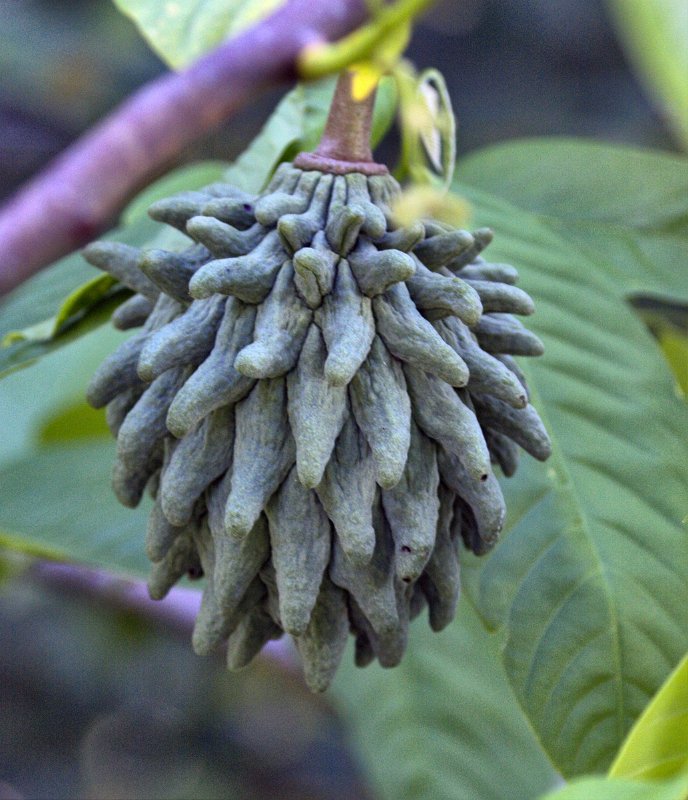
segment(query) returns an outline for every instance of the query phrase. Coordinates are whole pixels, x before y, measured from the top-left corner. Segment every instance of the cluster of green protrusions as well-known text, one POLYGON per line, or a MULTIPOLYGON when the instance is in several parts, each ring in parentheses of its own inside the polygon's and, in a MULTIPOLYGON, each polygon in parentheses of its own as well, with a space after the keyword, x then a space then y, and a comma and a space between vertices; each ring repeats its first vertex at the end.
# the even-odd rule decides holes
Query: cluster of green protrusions
POLYGON ((432 221, 396 228, 390 208, 400 188, 392 178, 305 172, 283 164, 264 193, 256 198, 221 184, 154 204, 151 215, 186 232, 195 242, 184 252, 140 251, 122 245, 98 243, 86 251, 90 262, 110 272, 137 293, 113 317, 118 328, 143 327, 100 366, 88 391, 93 406, 107 406, 108 421, 118 441, 113 487, 122 503, 135 507, 147 487, 155 500, 147 535, 147 551, 153 563, 150 594, 161 598, 183 574, 206 575, 205 591, 193 638, 196 651, 205 654, 228 639, 229 666, 245 666, 268 640, 287 632, 295 637, 310 687, 321 691, 332 680, 350 632, 356 637, 356 662, 363 666, 376 657, 385 666, 397 665, 404 651, 409 620, 427 606, 431 626, 438 631, 452 620, 459 593, 458 543, 482 554, 497 540, 506 512, 492 462, 510 476, 516 469, 519 445, 540 460, 549 456, 549 442, 512 355, 540 355, 542 343, 510 314, 531 314, 531 298, 515 286, 516 270, 479 257, 492 236, 486 229, 470 234, 432 221))

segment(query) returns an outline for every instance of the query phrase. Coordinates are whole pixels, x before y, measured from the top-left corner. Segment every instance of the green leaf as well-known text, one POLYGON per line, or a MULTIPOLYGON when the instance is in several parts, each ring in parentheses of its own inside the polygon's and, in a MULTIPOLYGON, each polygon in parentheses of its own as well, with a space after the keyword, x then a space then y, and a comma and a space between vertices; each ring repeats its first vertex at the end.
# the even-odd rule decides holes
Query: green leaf
POLYGON ((678 388, 684 397, 688 397, 688 337, 685 333, 676 331, 667 326, 659 335, 659 341, 664 355, 676 378, 678 388))
POLYGON ((527 800, 555 785, 557 777, 530 729, 510 689, 500 662, 497 641, 483 629, 469 601, 463 598, 456 621, 440 635, 431 631, 423 618, 412 624, 408 649, 402 663, 393 670, 384 670, 376 664, 361 670, 353 665, 350 653, 346 654, 333 688, 350 730, 351 738, 381 800, 527 800))
POLYGON ((600 777, 588 777, 574 781, 568 786, 560 790, 546 795, 540 800, 685 800, 688 795, 688 778, 681 778, 666 782, 647 782, 611 779, 600 777))
POLYGON ((180 68, 195 60, 205 53, 271 13, 286 0, 199 0, 190 3, 183 0, 113 0, 119 9, 133 19, 148 42, 158 55, 173 67, 180 68))
POLYGON ((468 591, 488 625, 500 631, 507 674, 522 705, 554 763, 567 776, 606 770, 630 727, 688 647, 688 549, 684 524, 688 482, 688 407, 675 394, 673 381, 656 343, 625 300, 629 289, 688 296, 688 233, 688 162, 678 158, 582 143, 534 141, 487 149, 460 164, 461 192, 473 202, 477 224, 492 226, 497 235, 487 257, 517 265, 525 288, 534 298, 537 312, 527 323, 545 342, 546 355, 526 365, 534 401, 553 439, 553 457, 543 466, 525 458, 516 476, 503 484, 509 513, 503 542, 486 559, 465 558, 468 591))
POLYGON ((684 0, 607 0, 623 44, 641 79, 663 108, 679 140, 688 148, 688 37, 688 7, 684 0))
POLYGON ((610 769, 610 776, 616 778, 651 779, 669 779, 682 775, 688 785, 688 656, 686 656, 670 676, 634 726, 610 769))
MULTIPOLYGON (((0 339, 4 338, 10 331, 31 327, 53 318, 63 299, 79 285, 92 280, 99 275, 99 271, 90 266, 77 252, 39 273, 24 283, 0 301, 0 339)), ((4 355, 0 349, 0 358, 4 355)))
POLYGON ((102 304, 110 298, 119 293, 117 289, 113 290, 118 284, 117 280, 110 275, 102 274, 95 277, 73 290, 61 304, 54 317, 23 329, 7 332, 0 342, 0 347, 6 348, 16 343, 22 342, 29 343, 43 343, 56 338, 74 324, 93 312, 102 304))
POLYGON ((19 369, 27 367, 49 353, 60 348, 109 321, 112 313, 121 302, 132 294, 123 290, 118 290, 100 298, 80 314, 61 325, 57 324, 57 316, 22 330, 9 332, 0 343, 0 379, 19 369))
MULTIPOLYGON (((2 325, 0 329, 0 379, 33 363, 43 356, 62 347, 108 321, 112 311, 131 294, 110 278, 92 267, 76 252, 26 282, 8 296, 0 306, 2 325)), ((136 245, 149 241, 156 235, 152 221, 143 220, 125 230, 116 231, 104 237, 136 245)))
POLYGON ((149 504, 145 503, 133 512, 120 506, 111 491, 109 479, 114 452, 114 443, 103 439, 90 443, 47 447, 37 455, 28 455, 0 469, 3 502, 0 514, 0 545, 42 557, 90 565, 117 573, 141 577, 147 575, 148 567, 143 545, 149 504))
POLYGON ((71 403, 64 407, 59 408, 43 422, 38 432, 38 441, 42 444, 52 445, 70 441, 105 437, 110 438, 110 433, 106 421, 104 409, 95 410, 84 401, 71 403))

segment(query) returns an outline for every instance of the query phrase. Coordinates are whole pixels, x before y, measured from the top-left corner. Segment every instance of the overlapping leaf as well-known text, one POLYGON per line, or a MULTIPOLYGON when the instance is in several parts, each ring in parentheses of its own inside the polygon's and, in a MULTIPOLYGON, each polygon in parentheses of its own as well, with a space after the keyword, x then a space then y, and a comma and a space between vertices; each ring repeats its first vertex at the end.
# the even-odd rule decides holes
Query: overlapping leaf
POLYGON ((660 293, 688 300, 688 181, 686 157, 617 145, 612 146, 590 140, 549 138, 528 140, 492 147, 471 156, 460 166, 460 177, 469 183, 524 210, 531 211, 554 232, 558 233, 600 264, 596 270, 607 275, 618 296, 623 297, 641 292, 660 293))

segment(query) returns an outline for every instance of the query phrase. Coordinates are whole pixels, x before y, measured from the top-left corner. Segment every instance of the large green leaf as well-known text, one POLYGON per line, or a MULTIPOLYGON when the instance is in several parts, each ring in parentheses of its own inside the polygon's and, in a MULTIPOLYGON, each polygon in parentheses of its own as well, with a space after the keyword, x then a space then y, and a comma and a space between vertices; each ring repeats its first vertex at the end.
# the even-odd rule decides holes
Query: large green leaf
POLYGON ((669 779, 682 774, 688 785, 688 656, 686 656, 675 670, 636 723, 610 769, 610 776, 638 779, 669 779))
POLYGON ((361 670, 354 667, 349 653, 335 682, 335 698, 339 701, 350 728, 351 738, 381 799, 390 800, 528 800, 556 785, 556 776, 520 710, 501 667, 497 642, 481 625, 469 601, 462 600, 456 621, 439 635, 430 630, 425 619, 418 619, 411 627, 408 651, 400 666, 386 671, 376 664, 361 670))
POLYGON ((484 560, 467 557, 468 590, 489 626, 501 630, 505 668, 519 699, 555 764, 567 776, 606 770, 629 728, 688 647, 688 538, 682 522, 688 503, 688 407, 676 397, 671 376, 655 341, 624 299, 628 289, 688 295, 688 191, 688 163, 682 159, 570 142, 549 143, 541 141, 494 148, 475 155, 461 165, 462 190, 473 201, 478 224, 492 226, 498 235, 489 256, 518 266, 524 288, 534 296, 537 312, 528 324, 545 341, 546 355, 527 366, 535 401, 553 438, 553 457, 544 466, 525 459, 516 477, 504 483, 509 513, 504 541, 484 560))
POLYGON ((684 146, 688 148, 688 8, 685 0, 607 0, 623 43, 641 78, 666 112, 669 121, 684 146))
POLYGON ((678 778, 670 781, 654 782, 609 779, 600 777, 589 777, 577 780, 561 790, 546 795, 540 800, 685 800, 688 795, 688 778, 678 778))
POLYGON ((183 0, 113 0, 118 8, 134 20, 145 38, 162 59, 175 68, 180 68, 193 61, 217 45, 269 14, 286 1, 284 0, 196 0, 190 3, 183 0))

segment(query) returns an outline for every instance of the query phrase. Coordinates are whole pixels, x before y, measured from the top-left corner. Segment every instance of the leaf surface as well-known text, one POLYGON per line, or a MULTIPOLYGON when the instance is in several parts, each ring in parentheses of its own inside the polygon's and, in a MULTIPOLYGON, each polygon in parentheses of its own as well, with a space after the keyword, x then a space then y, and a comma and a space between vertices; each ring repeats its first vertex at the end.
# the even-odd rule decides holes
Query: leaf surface
POLYGON ((114 455, 114 443, 105 425, 104 411, 96 412, 86 406, 83 398, 90 375, 102 359, 124 339, 124 335, 104 327, 47 356, 38 364, 10 375, 0 384, 0 417, 5 423, 0 444, 0 544, 36 555, 95 566, 120 574, 140 576, 147 574, 147 565, 143 544, 145 534, 148 500, 134 511, 120 506, 111 490, 110 477, 114 455))
POLYGON ((504 664, 517 696, 554 763, 567 776, 606 770, 628 731, 688 646, 688 539, 683 520, 688 499, 688 408, 676 395, 672 378, 657 344, 624 299, 629 289, 688 295, 688 192, 688 163, 680 159, 583 143, 534 141, 488 149, 463 162, 461 191, 474 203, 477 224, 491 226, 497 234, 487 258, 512 263, 520 270, 522 286, 535 298, 536 314, 526 322, 545 342, 546 356, 525 365, 536 404, 553 439, 553 457, 544 466, 525 458, 515 478, 503 483, 509 512, 504 540, 486 560, 465 557, 469 593, 489 626, 501 632, 504 664), (644 257, 662 239, 667 247, 654 249, 653 259, 644 257))
POLYGON ((195 60, 208 51, 271 13, 286 0, 187 0, 114 0, 118 8, 133 19, 144 37, 159 56, 173 67, 180 68, 195 60))

